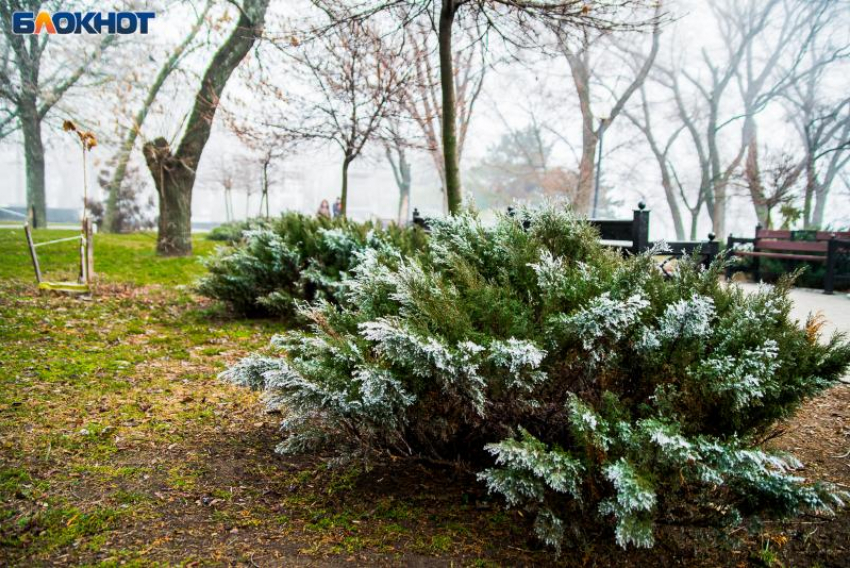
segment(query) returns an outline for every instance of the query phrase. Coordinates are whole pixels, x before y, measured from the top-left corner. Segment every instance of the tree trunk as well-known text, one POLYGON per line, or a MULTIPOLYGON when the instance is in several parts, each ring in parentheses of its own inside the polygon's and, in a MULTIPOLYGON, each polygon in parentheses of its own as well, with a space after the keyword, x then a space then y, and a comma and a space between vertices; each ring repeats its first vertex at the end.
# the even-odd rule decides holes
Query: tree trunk
POLYGON ((812 226, 820 229, 824 228, 824 223, 825 211, 829 187, 830 186, 826 183, 816 185, 815 196, 815 202, 813 215, 811 221, 812 226))
POLYGON ((598 138, 597 131, 585 126, 582 131, 582 151, 579 168, 579 177, 575 200, 573 205, 577 213, 588 215, 590 211, 594 193, 596 170, 596 164, 598 145, 598 138))
POLYGON ((660 163, 661 169, 662 185, 671 214, 677 239, 680 240, 685 240, 685 230, 681 212, 679 205, 667 167, 660 163))
POLYGON ((157 249, 160 254, 178 255, 191 254, 191 194, 202 153, 211 133, 213 122, 218 105, 229 78, 247 54, 262 31, 266 11, 270 0, 245 0, 240 11, 240 15, 235 28, 214 56, 205 73, 188 120, 185 132, 176 152, 172 153, 166 141, 161 138, 145 144, 143 150, 149 169, 155 180, 160 198, 160 217, 157 249))
POLYGON ((590 96, 590 70, 586 59, 587 53, 586 49, 577 53, 567 52, 565 53, 579 100, 579 105, 582 121, 582 149, 579 167, 579 178, 573 202, 574 211, 589 216, 594 192, 596 162, 600 130, 595 129, 590 96))
POLYGON ((145 144, 143 151, 148 167, 153 175, 159 199, 159 208, 157 253, 166 256, 183 256, 192 254, 191 227, 191 203, 195 172, 182 164, 176 157, 172 155, 165 138, 158 138, 151 143, 145 144))
POLYGON ((399 186, 398 222, 401 226, 406 222, 409 216, 409 209, 411 182, 411 172, 410 165, 407 161, 403 153, 399 161, 399 167, 401 179, 399 186))
POLYGON ((410 164, 406 158, 406 153, 400 137, 396 136, 394 142, 395 146, 394 148, 398 158, 398 163, 394 160, 393 153, 393 147, 388 144, 385 147, 387 159, 392 169, 397 186, 399 190, 399 201, 397 217, 397 221, 399 225, 403 225, 407 222, 409 214, 410 191, 412 183, 411 170, 410 164))
POLYGON ((348 178, 348 170, 352 160, 347 156, 343 159, 342 170, 341 195, 341 213, 342 217, 346 217, 347 213, 348 178))
POLYGON ((690 230, 690 237, 689 237, 691 241, 697 240, 698 226, 699 208, 695 211, 691 211, 690 230))
MULTIPOLYGON (((265 202, 265 217, 267 220, 270 216, 269 191, 269 182, 268 173, 269 161, 265 160, 263 163, 263 180, 262 195, 265 202)), ((260 213, 262 216, 262 209, 260 213)))
POLYGON ((439 24, 439 45, 440 77, 442 96, 442 128, 443 148, 445 167, 445 188, 448 207, 450 214, 458 213, 462 204, 461 182, 459 168, 455 86, 453 64, 452 32, 455 13, 455 0, 442 0, 442 6, 439 24))
POLYGON ((136 141, 138 130, 131 127, 119 151, 118 160, 114 174, 107 188, 108 193, 107 197, 104 217, 103 230, 106 232, 116 233, 121 232, 122 228, 120 221, 120 216, 117 211, 119 194, 121 185, 125 177, 131 153, 136 141))
POLYGON ((747 140, 747 153, 745 167, 745 176, 751 199, 759 224, 769 228, 769 224, 767 221, 768 214, 767 210, 759 163, 759 157, 757 127, 754 119, 749 115, 745 120, 744 131, 744 135, 747 140))
POLYGON ((42 228, 47 226, 46 215, 45 158, 41 132, 41 121, 37 108, 37 102, 33 99, 28 100, 21 100, 19 119, 21 124, 24 141, 24 148, 26 168, 26 192, 28 213, 33 212, 32 224, 34 228, 42 228))
POLYGON ((405 225, 409 217, 409 210, 410 194, 408 189, 407 191, 400 193, 398 212, 398 225, 405 225))

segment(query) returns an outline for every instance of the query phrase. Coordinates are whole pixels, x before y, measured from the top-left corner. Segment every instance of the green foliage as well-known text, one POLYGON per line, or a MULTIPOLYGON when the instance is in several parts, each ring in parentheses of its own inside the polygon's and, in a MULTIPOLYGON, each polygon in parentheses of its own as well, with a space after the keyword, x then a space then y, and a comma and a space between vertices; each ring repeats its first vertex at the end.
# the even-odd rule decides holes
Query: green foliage
POLYGON ((246 231, 262 229, 270 227, 270 222, 262 218, 242 220, 224 223, 212 229, 205 235, 207 240, 224 242, 233 246, 243 240, 243 235, 246 231))
POLYGON ((264 391, 268 406, 285 410, 283 453, 332 445, 346 455, 383 451, 448 460, 463 460, 482 468, 479 478, 511 505, 536 513, 535 532, 548 545, 559 548, 573 519, 594 519, 610 524, 619 545, 651 546, 658 517, 706 518, 730 523, 749 513, 788 515, 811 509, 830 512, 842 495, 829 485, 814 484, 794 474, 797 461, 755 447, 758 435, 837 379, 850 363, 850 346, 840 336, 820 344, 815 329, 801 330, 789 319, 788 280, 750 295, 719 283, 720 263, 706 270, 693 259, 683 259, 667 277, 652 258, 659 250, 624 259, 600 246, 594 229, 565 210, 552 205, 486 226, 470 213, 435 221, 426 251, 412 258, 387 250, 367 249, 341 289, 338 305, 322 301, 299 307, 313 327, 274 338, 282 358, 249 358, 223 375, 230 380, 264 391))
MULTIPOLYGON (((239 241, 229 248, 222 248, 206 262, 209 272, 198 284, 199 294, 225 302, 238 313, 251 316, 292 314, 296 301, 323 299, 334 301, 338 299, 344 277, 359 261, 361 253, 368 249, 380 251, 411 253, 423 247, 426 235, 419 229, 405 229, 394 226, 383 228, 371 222, 359 223, 343 219, 308 216, 298 213, 288 213, 272 221, 249 222, 239 241)), ((231 233, 241 227, 233 225, 219 232, 217 238, 231 233)))

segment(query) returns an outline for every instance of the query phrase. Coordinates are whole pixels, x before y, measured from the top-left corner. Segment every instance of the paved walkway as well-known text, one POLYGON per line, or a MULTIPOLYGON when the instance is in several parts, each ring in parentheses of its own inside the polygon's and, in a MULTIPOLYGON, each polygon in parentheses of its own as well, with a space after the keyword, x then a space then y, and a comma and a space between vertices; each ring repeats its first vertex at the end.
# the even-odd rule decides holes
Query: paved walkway
MULTIPOLYGON (((789 293, 794 303, 791 315, 803 326, 810 313, 822 312, 827 321, 822 330, 822 337, 829 339, 833 332, 838 331, 846 333, 850 339, 850 296, 846 293, 837 293, 833 295, 827 295, 818 290, 804 289, 795 288, 789 293)), ((747 283, 739 283, 744 290, 755 290, 758 285, 747 283)), ((845 375, 843 382, 850 382, 850 375, 845 375)))

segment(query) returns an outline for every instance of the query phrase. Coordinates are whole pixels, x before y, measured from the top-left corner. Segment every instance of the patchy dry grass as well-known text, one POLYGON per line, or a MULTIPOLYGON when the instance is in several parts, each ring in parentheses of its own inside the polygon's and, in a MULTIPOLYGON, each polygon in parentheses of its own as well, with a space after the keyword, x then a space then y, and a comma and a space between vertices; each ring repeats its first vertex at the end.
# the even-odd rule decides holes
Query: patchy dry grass
MULTIPOLYGON (((0 237, 0 255, 6 263, 0 285, 0 565, 87 565, 91 566, 212 565, 284 566, 341 564, 467 566, 545 565, 553 560, 530 539, 528 521, 519 512, 504 512, 468 473, 407 461, 376 463, 366 470, 360 463, 329 470, 321 457, 283 458, 273 453, 279 417, 264 415, 254 394, 217 382, 216 374, 245 353, 263 348, 271 334, 284 328, 281 322, 234 320, 183 288, 201 271, 196 259, 148 259, 152 241, 145 236, 104 238, 98 251, 102 282, 91 299, 37 294, 29 280, 28 259, 11 250, 18 244, 0 237)), ((611 544, 611 535, 586 535, 586 544, 566 551, 559 564, 616 566, 675 565, 832 566, 847 565, 850 518, 845 511, 837 520, 810 518, 792 523, 768 523, 753 531, 663 527, 655 550, 623 553, 611 544)), ((850 387, 840 387, 806 406, 774 444, 801 454, 809 466, 808 474, 849 485, 850 387)))

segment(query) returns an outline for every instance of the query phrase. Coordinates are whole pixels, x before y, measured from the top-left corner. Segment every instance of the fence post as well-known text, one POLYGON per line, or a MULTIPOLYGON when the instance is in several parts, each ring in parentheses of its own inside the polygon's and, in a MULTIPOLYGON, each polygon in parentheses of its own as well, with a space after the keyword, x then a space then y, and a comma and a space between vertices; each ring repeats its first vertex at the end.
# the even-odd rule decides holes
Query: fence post
POLYGON ((716 242, 716 235, 711 231, 708 235, 708 241, 705 246, 706 249, 705 254, 705 259, 704 266, 707 268, 713 263, 719 253, 719 243, 716 242))
POLYGON ((837 261, 839 243, 834 234, 832 234, 828 243, 826 268, 826 272, 824 278, 824 293, 827 294, 832 295, 834 291, 834 284, 835 272, 837 261))
MULTIPOLYGON (((759 283, 761 280, 760 263, 760 257, 756 256, 753 256, 753 276, 756 283, 759 283)), ((759 241, 759 233, 762 229, 762 225, 757 223, 753 245, 753 252, 757 252, 758 245, 759 241)))
POLYGON ((634 211, 633 215, 632 234, 632 243, 633 251, 636 255, 646 250, 650 247, 649 238, 649 211, 646 210, 646 204, 641 201, 638 205, 638 209, 634 211))

